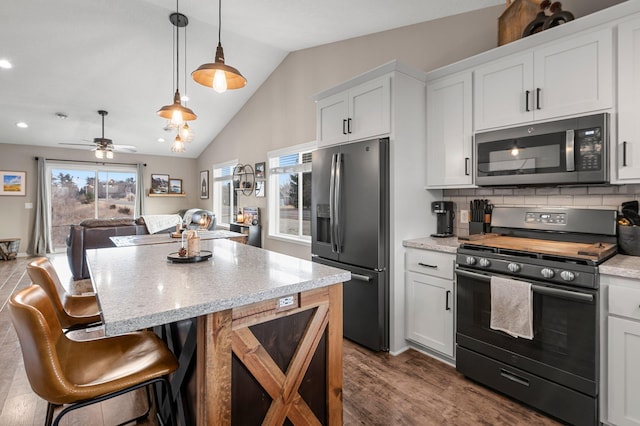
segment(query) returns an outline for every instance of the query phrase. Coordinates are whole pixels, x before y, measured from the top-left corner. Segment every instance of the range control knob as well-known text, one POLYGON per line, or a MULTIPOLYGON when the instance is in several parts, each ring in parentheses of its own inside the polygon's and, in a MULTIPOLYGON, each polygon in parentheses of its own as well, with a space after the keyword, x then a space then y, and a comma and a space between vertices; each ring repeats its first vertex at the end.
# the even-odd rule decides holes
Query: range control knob
POLYGON ((467 256, 466 259, 466 263, 469 265, 474 265, 476 262, 476 258, 472 256, 467 256))
POLYGON ((490 260, 485 258, 481 258, 479 262, 479 265, 482 267, 486 268, 490 266, 491 264, 490 260))
POLYGON ((554 277, 555 273, 552 269, 548 268, 543 268, 541 271, 541 275, 546 278, 549 279, 554 277))
POLYGON ((519 272, 521 270, 521 266, 519 264, 515 263, 509 263, 507 266, 507 268, 510 272, 515 273, 519 272))
POLYGON ((562 271, 560 275, 561 279, 565 281, 572 281, 575 279, 575 275, 573 272, 569 271, 562 271))

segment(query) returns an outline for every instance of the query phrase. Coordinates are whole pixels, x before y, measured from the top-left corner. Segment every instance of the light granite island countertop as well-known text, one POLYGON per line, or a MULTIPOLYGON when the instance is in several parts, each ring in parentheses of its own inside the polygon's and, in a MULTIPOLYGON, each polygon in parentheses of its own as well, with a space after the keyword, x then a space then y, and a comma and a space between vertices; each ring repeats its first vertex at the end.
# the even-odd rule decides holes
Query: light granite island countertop
POLYGON ((351 280, 350 272, 223 239, 201 241, 201 249, 213 251, 213 257, 207 261, 195 263, 169 263, 166 256, 179 250, 180 242, 162 244, 86 250, 87 262, 91 277, 101 308, 106 335, 114 335, 164 324, 288 295, 351 280))
POLYGON ((180 367, 171 377, 172 394, 165 397, 176 400, 180 388, 184 405, 180 424, 224 425, 239 424, 281 423, 288 417, 310 419, 319 424, 319 415, 330 425, 342 425, 342 283, 351 280, 350 272, 223 239, 201 240, 201 250, 212 251, 213 258, 198 263, 170 263, 166 257, 180 248, 180 243, 159 244, 87 250, 87 263, 100 306, 106 335, 112 335, 152 327, 163 338, 179 360, 180 367), (264 390, 273 398, 268 408, 246 402, 261 400, 264 390), (276 361, 284 353, 294 354, 287 368, 281 369, 276 361), (325 407, 318 414, 309 407, 325 407))

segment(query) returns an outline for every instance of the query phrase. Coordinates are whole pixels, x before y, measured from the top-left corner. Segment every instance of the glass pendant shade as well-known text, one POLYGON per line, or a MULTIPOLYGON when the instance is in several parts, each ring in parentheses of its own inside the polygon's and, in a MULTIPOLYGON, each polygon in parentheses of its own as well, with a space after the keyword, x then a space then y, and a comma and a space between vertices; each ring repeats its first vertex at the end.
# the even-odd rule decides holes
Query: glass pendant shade
POLYGON ((204 86, 213 88, 216 92, 221 93, 229 89, 238 89, 244 87, 247 82, 246 78, 235 68, 224 64, 224 54, 222 46, 219 41, 216 51, 215 63, 207 63, 202 65, 191 74, 194 81, 204 86))
POLYGON ((185 147, 184 143, 181 139, 179 134, 178 134, 175 139, 171 147, 171 152, 181 153, 185 152, 185 147))

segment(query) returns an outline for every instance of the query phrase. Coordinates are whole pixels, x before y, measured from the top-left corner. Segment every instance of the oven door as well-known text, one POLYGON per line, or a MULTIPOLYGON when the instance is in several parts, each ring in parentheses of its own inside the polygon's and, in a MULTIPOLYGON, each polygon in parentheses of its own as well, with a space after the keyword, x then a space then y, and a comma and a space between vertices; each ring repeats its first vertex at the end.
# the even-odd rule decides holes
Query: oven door
POLYGON ((491 296, 490 285, 491 275, 464 269, 456 267, 457 292, 457 345, 557 383, 592 396, 597 395, 598 360, 598 312, 597 289, 579 289, 540 282, 531 281, 533 292, 533 340, 515 338, 505 333, 490 328, 491 296))

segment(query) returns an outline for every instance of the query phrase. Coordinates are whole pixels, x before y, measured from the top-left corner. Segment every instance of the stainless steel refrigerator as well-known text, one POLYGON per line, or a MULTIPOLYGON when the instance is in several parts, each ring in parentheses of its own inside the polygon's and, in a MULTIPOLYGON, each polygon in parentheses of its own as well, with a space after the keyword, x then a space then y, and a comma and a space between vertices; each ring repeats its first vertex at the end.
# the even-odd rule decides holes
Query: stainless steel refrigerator
POLYGON ((321 149, 312 153, 312 261, 351 271, 352 279, 343 285, 343 336, 375 351, 387 351, 389 347, 389 138, 381 138, 321 149))

